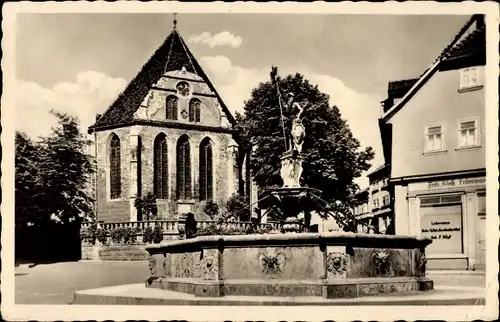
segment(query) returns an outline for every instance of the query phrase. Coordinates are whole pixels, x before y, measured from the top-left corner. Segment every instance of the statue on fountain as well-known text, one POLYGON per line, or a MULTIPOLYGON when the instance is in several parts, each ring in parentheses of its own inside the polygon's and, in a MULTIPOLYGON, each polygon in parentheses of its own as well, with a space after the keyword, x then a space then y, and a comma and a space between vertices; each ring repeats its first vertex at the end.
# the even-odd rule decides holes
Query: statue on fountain
POLYGON ((305 128, 302 122, 304 109, 298 102, 294 102, 291 106, 300 110, 292 122, 290 145, 290 149, 285 154, 282 158, 281 176, 284 182, 283 187, 297 188, 300 187, 300 180, 302 173, 302 163, 303 159, 301 155, 305 136, 305 128))

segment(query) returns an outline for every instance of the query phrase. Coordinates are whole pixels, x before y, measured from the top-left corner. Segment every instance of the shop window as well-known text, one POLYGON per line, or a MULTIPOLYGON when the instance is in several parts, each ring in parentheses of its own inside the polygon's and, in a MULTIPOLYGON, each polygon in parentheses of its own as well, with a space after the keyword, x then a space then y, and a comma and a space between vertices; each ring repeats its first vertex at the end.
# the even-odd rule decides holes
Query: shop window
POLYGON ((477 119, 470 120, 460 121, 458 126, 459 130, 459 147, 461 148, 468 147, 479 146, 479 136, 478 123, 479 123, 477 119))
POLYGON ((472 88, 476 87, 480 85, 479 80, 479 72, 477 68, 478 67, 472 67, 470 68, 466 68, 461 70, 460 83, 460 89, 465 89, 472 88))
POLYGON ((463 225, 462 204, 435 204, 431 206, 420 206, 420 220, 421 236, 429 238, 433 241, 426 249, 426 253, 433 254, 463 254, 463 225))
POLYGON ((444 135, 443 126, 441 125, 433 125, 431 126, 427 126, 425 131, 426 135, 425 151, 428 152, 444 151, 444 135))

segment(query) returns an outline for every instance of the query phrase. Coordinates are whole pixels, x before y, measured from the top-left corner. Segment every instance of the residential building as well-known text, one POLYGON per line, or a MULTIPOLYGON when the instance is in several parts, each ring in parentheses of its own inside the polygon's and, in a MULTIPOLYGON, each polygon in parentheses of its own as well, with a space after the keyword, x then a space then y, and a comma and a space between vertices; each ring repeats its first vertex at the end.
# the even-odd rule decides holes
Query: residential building
POLYGON ((355 196, 355 205, 353 210, 355 217, 359 222, 357 228, 357 232, 369 233, 394 234, 393 225, 393 206, 392 187, 389 182, 389 176, 390 168, 385 164, 378 167, 367 175, 369 180, 369 186, 359 192, 355 196))
POLYGON ((384 114, 379 123, 381 132, 385 162, 390 166, 390 182, 394 186, 395 230, 396 234, 430 237, 433 242, 427 249, 428 269, 474 269, 483 268, 485 263, 485 206, 486 202, 485 127, 485 99, 484 86, 486 57, 485 50, 485 28, 483 15, 474 15, 430 67, 406 90, 401 98, 386 104, 384 114))

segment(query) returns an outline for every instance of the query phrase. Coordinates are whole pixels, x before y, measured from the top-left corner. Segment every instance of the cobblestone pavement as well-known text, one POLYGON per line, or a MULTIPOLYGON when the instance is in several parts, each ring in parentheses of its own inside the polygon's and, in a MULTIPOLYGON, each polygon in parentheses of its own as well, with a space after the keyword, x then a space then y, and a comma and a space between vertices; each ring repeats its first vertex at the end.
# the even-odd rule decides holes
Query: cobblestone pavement
MULTIPOLYGON (((148 273, 148 262, 63 262, 65 263, 42 264, 31 268, 26 265, 16 267, 15 286, 16 304, 65 304, 73 302, 74 291, 125 284, 141 283, 146 280, 148 273)), ((434 280, 436 286, 452 286, 485 287, 485 275, 432 274, 428 275, 434 280)))

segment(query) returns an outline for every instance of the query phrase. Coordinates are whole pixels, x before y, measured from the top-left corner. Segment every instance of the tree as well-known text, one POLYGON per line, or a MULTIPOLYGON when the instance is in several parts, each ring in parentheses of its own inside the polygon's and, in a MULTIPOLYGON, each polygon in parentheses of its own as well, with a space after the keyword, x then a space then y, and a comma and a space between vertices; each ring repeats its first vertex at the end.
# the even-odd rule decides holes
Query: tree
MULTIPOLYGON (((332 205, 330 210, 344 212, 358 186, 354 180, 370 167, 369 162, 374 156, 371 146, 361 151, 359 142, 352 134, 346 121, 342 119, 338 106, 329 106, 329 96, 319 91, 317 85, 313 85, 300 74, 289 75, 284 78, 277 76, 277 70, 273 68, 270 81, 261 84, 252 91, 250 99, 245 103, 243 115, 237 115, 240 145, 247 150, 249 146, 253 146, 250 166, 252 175, 261 191, 283 185, 280 174, 281 162, 280 158, 286 150, 285 145, 289 148, 290 131, 293 119, 299 110, 291 107, 293 102, 299 102, 304 108, 303 121, 306 131, 302 154, 304 158, 301 185, 316 188, 322 191, 321 198, 332 205), (277 86, 282 96, 282 117, 280 110, 277 92, 277 86)), ((323 204, 320 208, 311 210, 319 210, 327 205, 323 204)))
POLYGON ((43 188, 39 179, 38 179, 41 162, 40 163, 42 149, 39 143, 35 142, 24 133, 16 132, 15 141, 15 224, 17 228, 28 226, 38 226, 49 219, 43 215, 44 211, 39 205, 42 204, 41 193, 43 188))
POLYGON ((226 205, 227 211, 230 217, 237 219, 241 221, 246 221, 250 220, 250 216, 249 199, 246 197, 239 194, 233 194, 227 201, 226 205))
POLYGON ((41 225, 48 222, 70 223, 93 211, 92 204, 93 200, 89 193, 89 181, 94 169, 92 157, 86 153, 86 148, 92 143, 80 133, 78 119, 63 113, 50 111, 57 119, 58 123, 47 137, 42 137, 38 142, 34 142, 24 134, 16 133, 16 220, 19 225, 41 225))

